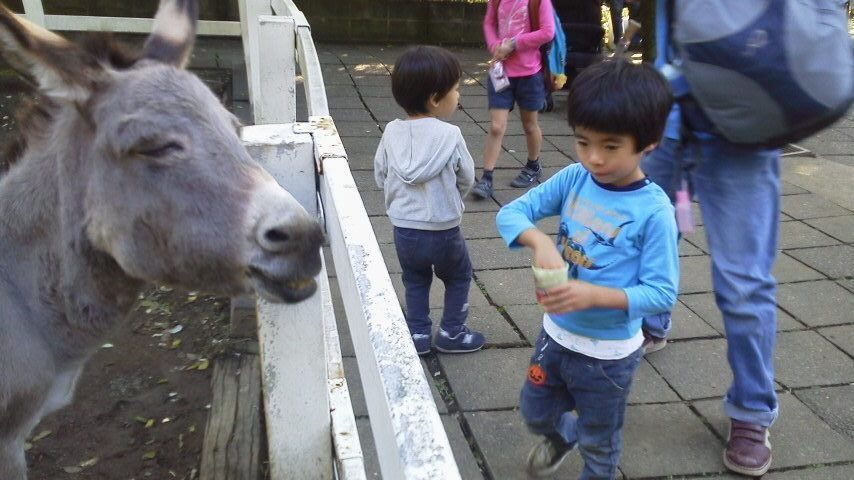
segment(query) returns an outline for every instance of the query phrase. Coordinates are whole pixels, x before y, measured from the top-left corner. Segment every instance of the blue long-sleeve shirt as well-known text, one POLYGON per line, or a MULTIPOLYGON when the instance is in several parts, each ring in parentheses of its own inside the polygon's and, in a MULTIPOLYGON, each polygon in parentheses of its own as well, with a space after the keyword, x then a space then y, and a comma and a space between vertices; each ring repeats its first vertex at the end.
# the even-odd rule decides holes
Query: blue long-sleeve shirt
POLYGON ((501 209, 496 218, 498 231, 510 248, 519 248, 518 237, 542 218, 560 215, 560 226, 557 241, 558 250, 570 265, 570 277, 600 286, 622 289, 628 298, 627 311, 597 308, 560 314, 550 314, 551 319, 561 327, 575 334, 597 339, 619 340, 632 338, 641 329, 642 317, 670 310, 675 302, 679 277, 678 264, 677 229, 670 200, 661 188, 647 179, 622 187, 600 184, 578 163, 563 169, 547 181, 501 209))

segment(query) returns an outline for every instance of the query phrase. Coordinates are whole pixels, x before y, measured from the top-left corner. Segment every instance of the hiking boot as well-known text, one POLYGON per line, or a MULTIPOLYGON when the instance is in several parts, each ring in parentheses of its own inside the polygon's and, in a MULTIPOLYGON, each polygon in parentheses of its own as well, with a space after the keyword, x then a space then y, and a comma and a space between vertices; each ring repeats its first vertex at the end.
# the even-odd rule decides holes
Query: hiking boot
POLYGON ((411 335, 417 354, 420 355, 424 355, 430 353, 431 349, 431 336, 428 334, 413 334, 411 335))
POLYGON ((481 178, 477 183, 471 190, 471 194, 476 198, 485 199, 491 196, 493 191, 493 187, 492 180, 484 178, 481 178))
POLYGON ((667 338, 653 336, 645 331, 643 331, 644 340, 642 346, 644 350, 644 354, 649 354, 663 349, 667 344, 667 338))
POLYGON ((557 471, 564 460, 571 450, 575 447, 575 442, 571 445, 566 445, 547 437, 545 438, 530 451, 527 460, 527 470, 529 474, 535 477, 540 478, 551 476, 557 471))
POLYGON ((526 188, 530 186, 542 176, 543 170, 541 165, 535 170, 525 166, 520 172, 516 178, 511 182, 510 186, 517 188, 526 188))
POLYGON ((482 333, 471 330, 464 325, 456 335, 452 336, 444 329, 440 328, 435 337, 435 345, 437 350, 444 353, 464 353, 473 352, 481 349, 485 343, 485 339, 482 333))
POLYGON ((732 419, 726 448, 723 455, 723 462, 729 470, 747 476, 760 477, 768 471, 772 458, 768 432, 766 427, 732 419))

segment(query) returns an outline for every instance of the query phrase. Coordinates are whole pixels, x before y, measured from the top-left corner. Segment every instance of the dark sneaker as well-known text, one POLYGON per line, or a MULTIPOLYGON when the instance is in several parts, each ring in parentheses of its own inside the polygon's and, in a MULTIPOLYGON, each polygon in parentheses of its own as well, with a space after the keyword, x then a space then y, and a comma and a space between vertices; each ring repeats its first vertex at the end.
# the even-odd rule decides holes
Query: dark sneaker
POLYGON ((728 470, 747 476, 760 477, 768 471, 771 463, 771 445, 769 441, 769 435, 766 427, 732 419, 727 445, 723 455, 723 461, 728 470))
POLYGON ((411 335, 417 354, 420 355, 424 355, 430 353, 431 349, 431 336, 428 334, 413 334, 411 335))
POLYGON ((482 333, 470 330, 467 326, 463 326, 461 331, 452 337, 445 329, 440 328, 435 337, 435 345, 437 350, 444 353, 464 353, 473 352, 481 349, 485 343, 485 339, 482 333))
POLYGON ((562 463, 571 450, 574 448, 575 444, 567 446, 561 445, 557 442, 549 438, 544 438, 541 442, 532 449, 529 454, 527 460, 527 470, 530 475, 539 478, 547 477, 556 473, 562 463))
POLYGON ((643 331, 644 339, 642 346, 644 350, 644 354, 649 354, 663 349, 667 344, 667 339, 665 338, 652 336, 645 331, 643 331))
POLYGON ((491 196, 493 191, 493 186, 492 181, 484 178, 481 178, 477 183, 471 190, 471 194, 476 198, 485 199, 491 196))
POLYGON ((510 186, 517 188, 526 188, 530 186, 542 176, 543 170, 541 165, 537 170, 531 169, 526 166, 520 172, 516 178, 511 182, 510 186))

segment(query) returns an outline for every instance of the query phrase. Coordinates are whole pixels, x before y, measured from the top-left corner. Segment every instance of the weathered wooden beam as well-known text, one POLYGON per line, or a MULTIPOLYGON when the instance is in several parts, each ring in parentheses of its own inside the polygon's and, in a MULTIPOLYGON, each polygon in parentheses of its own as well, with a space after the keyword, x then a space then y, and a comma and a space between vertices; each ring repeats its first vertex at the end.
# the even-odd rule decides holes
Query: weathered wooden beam
POLYGON ((258 355, 244 355, 223 357, 214 362, 212 385, 213 397, 205 431, 200 470, 200 480, 259 480, 261 472, 259 461, 263 447, 261 432, 261 397, 260 364, 258 355))

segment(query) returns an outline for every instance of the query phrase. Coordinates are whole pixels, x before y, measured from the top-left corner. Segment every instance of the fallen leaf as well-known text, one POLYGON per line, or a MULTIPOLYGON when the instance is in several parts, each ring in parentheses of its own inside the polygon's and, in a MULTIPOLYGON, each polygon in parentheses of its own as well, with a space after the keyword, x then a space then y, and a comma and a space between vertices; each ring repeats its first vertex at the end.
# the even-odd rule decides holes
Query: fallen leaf
POLYGON ((187 370, 200 370, 198 371, 206 370, 209 366, 209 360, 205 358, 201 358, 193 364, 191 366, 187 367, 187 370))
POLYGON ((155 457, 156 459, 156 451, 148 451, 143 454, 142 457, 143 460, 153 460, 155 457))
POLYGON ((28 442, 25 442, 24 446, 24 450, 27 451, 28 451, 33 447, 32 443, 28 442))
POLYGON ((115 346, 111 343, 106 343, 102 345, 101 348, 106 349, 112 348, 115 346))
POLYGON ((171 349, 175 349, 179 347, 180 346, 182 342, 181 339, 174 339, 171 343, 170 347, 171 349))
POLYGON ((31 442, 35 443, 43 439, 52 434, 52 430, 42 430, 42 431, 33 437, 32 436, 31 442))
POLYGON ((94 457, 80 463, 78 467, 87 468, 95 465, 98 463, 99 459, 98 457, 94 457))
POLYGON ((149 419, 145 424, 145 428, 149 428, 153 427, 155 423, 154 419, 149 419))
POLYGON ((171 334, 175 334, 180 333, 183 329, 184 327, 180 324, 175 326, 169 330, 167 331, 171 334))
POLYGON ((66 466, 68 467, 63 467, 63 469, 66 473, 73 474, 80 473, 83 469, 77 466, 66 466))

